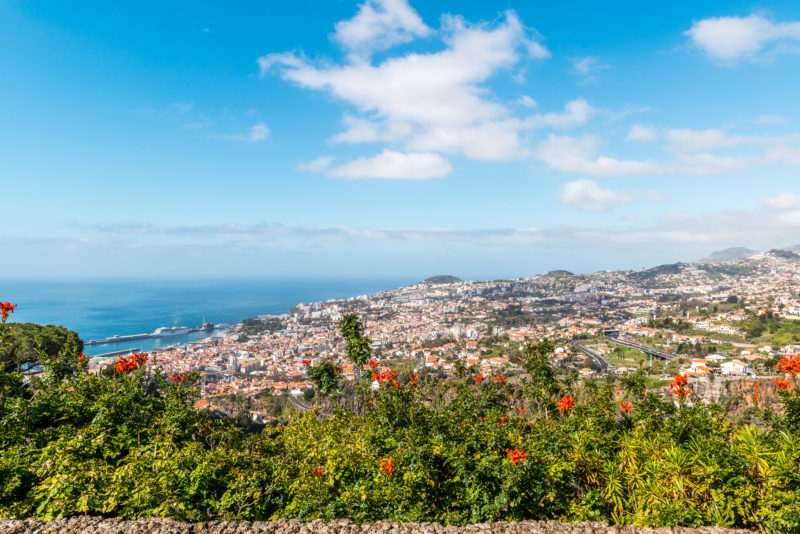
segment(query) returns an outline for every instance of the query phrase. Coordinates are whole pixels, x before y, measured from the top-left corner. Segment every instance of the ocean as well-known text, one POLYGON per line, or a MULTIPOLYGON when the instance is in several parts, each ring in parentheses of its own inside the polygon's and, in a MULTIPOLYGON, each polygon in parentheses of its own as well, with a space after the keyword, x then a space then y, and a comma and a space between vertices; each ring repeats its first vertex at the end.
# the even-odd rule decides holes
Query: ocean
MULTIPOLYGON (((62 325, 77 332, 85 340, 99 339, 119 335, 150 333, 162 326, 199 327, 205 319, 216 324, 237 322, 260 315, 286 313, 297 304, 369 294, 414 283, 419 280, 359 279, 263 280, 193 280, 57 281, 0 280, 0 300, 19 304, 9 321, 62 325)), ((147 351, 159 346, 192 341, 207 334, 198 332, 182 336, 138 340, 122 343, 86 346, 87 356, 135 347, 147 351)))

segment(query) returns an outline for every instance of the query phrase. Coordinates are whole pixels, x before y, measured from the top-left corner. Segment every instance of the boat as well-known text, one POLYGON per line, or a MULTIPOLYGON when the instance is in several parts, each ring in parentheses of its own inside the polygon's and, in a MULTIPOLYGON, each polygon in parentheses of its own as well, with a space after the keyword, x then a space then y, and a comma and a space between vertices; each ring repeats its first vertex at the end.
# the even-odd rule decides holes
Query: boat
POLYGON ((161 327, 156 329, 152 335, 154 337, 168 337, 182 335, 187 334, 191 331, 188 327, 176 326, 171 327, 161 327))

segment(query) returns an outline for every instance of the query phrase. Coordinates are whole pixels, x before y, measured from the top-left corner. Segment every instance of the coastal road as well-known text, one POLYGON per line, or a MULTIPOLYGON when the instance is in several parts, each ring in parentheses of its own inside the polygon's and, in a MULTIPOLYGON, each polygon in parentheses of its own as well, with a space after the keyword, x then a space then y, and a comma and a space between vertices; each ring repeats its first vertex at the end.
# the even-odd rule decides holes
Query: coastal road
POLYGON ((616 366, 608 362, 598 353, 584 346, 584 344, 597 343, 594 341, 588 341, 573 340, 569 344, 593 360, 600 369, 602 373, 606 374, 615 370, 616 366))

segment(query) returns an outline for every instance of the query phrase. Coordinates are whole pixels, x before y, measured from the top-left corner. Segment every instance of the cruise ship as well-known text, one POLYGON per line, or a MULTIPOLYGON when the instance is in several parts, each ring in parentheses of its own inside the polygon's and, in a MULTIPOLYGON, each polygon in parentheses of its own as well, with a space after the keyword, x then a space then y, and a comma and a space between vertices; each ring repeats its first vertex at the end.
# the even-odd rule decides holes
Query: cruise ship
POLYGON ((171 327, 161 327, 155 330, 155 332, 151 335, 154 337, 167 337, 187 334, 192 330, 188 327, 176 326, 171 327))

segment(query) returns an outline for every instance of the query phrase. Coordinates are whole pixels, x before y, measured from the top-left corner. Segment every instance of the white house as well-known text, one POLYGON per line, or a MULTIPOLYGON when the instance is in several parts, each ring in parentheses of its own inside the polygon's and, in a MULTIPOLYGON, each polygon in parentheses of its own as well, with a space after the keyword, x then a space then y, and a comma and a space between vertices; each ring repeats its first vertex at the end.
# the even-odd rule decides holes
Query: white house
POLYGON ((754 375, 753 369, 750 365, 740 361, 741 360, 733 360, 722 364, 721 365, 722 376, 741 376, 754 375))

